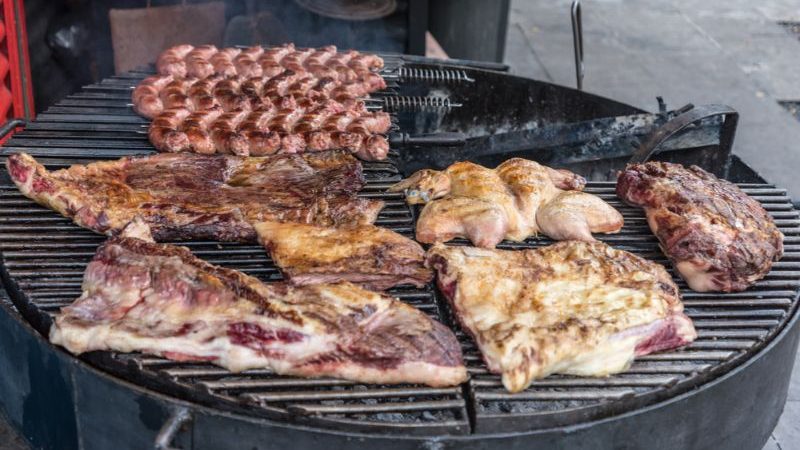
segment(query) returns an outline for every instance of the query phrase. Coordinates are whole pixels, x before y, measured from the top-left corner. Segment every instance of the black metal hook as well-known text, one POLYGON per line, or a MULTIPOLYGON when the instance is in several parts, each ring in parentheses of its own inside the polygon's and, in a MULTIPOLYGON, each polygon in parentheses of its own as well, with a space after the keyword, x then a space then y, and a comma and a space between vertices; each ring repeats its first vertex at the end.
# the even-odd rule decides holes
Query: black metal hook
POLYGON ((723 122, 720 128, 719 147, 721 151, 730 153, 732 147, 738 121, 738 112, 729 106, 717 104, 704 105, 697 107, 689 104, 678 110, 679 114, 650 134, 633 154, 628 163, 643 163, 652 157, 658 150, 660 146, 670 138, 689 126, 704 119, 719 116, 724 116, 723 122))
POLYGON ((27 125, 27 121, 23 119, 18 118, 14 118, 9 120, 0 127, 0 139, 5 137, 14 130, 19 127, 23 127, 27 125))
POLYGON ((574 55, 575 61, 577 89, 582 91, 584 74, 584 66, 583 61, 584 55, 583 46, 581 9, 580 0, 574 0, 571 7, 571 17, 573 36, 574 55))

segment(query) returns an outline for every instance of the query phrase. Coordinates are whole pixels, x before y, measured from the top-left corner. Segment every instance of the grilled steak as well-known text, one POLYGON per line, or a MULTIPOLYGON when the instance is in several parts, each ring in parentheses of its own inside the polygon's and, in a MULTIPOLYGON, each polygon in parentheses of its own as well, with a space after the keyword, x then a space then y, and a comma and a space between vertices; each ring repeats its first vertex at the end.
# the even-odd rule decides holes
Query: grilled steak
POLYGON ((426 263, 436 270, 440 289, 450 302, 461 326, 473 336, 491 372, 502 374, 502 381, 507 390, 514 392, 523 390, 534 380, 555 373, 585 376, 603 376, 627 370, 635 356, 685 345, 697 337, 690 319, 681 312, 683 308, 677 288, 663 267, 626 252, 614 249, 600 242, 565 241, 543 248, 520 251, 487 250, 470 247, 449 247, 439 244, 429 250, 426 263))
POLYGON ((650 227, 661 243, 661 248, 690 287, 697 291, 720 291, 725 292, 742 291, 766 275, 783 253, 783 236, 769 215, 757 201, 749 197, 734 184, 720 179, 696 166, 686 168, 677 164, 661 162, 629 165, 618 177, 617 195, 631 205, 644 207, 650 227))
POLYGON ((237 271, 212 265, 195 257, 184 247, 153 243, 143 222, 136 220, 118 236, 113 237, 100 247, 85 272, 82 295, 70 306, 63 308, 50 332, 50 340, 76 354, 96 350, 149 353, 180 361, 208 361, 234 371, 266 367, 279 374, 313 377, 330 376, 371 383, 420 383, 435 386, 448 386, 463 382, 466 378, 459 345, 451 331, 414 308, 390 297, 367 291, 349 283, 295 287, 281 283, 267 284, 237 271))
POLYGON ((269 251, 273 259, 289 282, 298 285, 347 281, 359 284, 369 289, 382 290, 396 285, 409 284, 421 287, 432 279, 432 272, 424 266, 424 251, 416 242, 389 230, 371 225, 343 228, 328 228, 314 225, 270 222, 261 222, 254 225, 260 241, 269 251))
POLYGON ((364 184, 361 165, 355 158, 341 151, 300 155, 280 155, 258 158, 246 158, 231 156, 205 156, 186 154, 163 154, 145 157, 127 157, 119 160, 72 166, 67 169, 49 172, 26 153, 10 155, 7 164, 8 172, 23 194, 73 220, 79 225, 100 233, 112 234, 120 230, 136 216, 142 217, 151 228, 156 240, 214 239, 224 241, 257 241, 251 222, 268 220, 335 225, 373 223, 383 203, 379 201, 358 198, 356 194, 364 184))
POLYGON ((592 233, 611 233, 619 231, 624 223, 619 212, 598 197, 581 192, 586 181, 581 177, 566 170, 556 170, 525 159, 513 158, 492 169, 468 162, 459 162, 442 171, 422 170, 388 189, 392 191, 405 191, 408 203, 427 203, 419 216, 416 234, 417 240, 424 243, 445 242, 457 237, 465 237, 478 247, 492 248, 504 239, 521 241, 540 232, 556 240, 574 239, 592 241, 592 233))

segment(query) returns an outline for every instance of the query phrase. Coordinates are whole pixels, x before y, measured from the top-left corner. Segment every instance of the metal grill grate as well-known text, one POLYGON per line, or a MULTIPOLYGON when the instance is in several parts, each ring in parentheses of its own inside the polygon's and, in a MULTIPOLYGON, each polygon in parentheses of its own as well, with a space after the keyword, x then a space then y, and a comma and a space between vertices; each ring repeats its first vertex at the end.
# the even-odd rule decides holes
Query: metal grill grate
MULTIPOLYGON (((555 376, 536 382, 522 394, 506 394, 497 376, 488 373, 472 341, 458 330, 472 379, 462 387, 439 389, 415 386, 372 386, 331 379, 313 380, 277 376, 261 369, 234 375, 213 365, 180 363, 142 355, 95 353, 83 356, 86 361, 130 381, 195 402, 237 412, 324 427, 369 432, 429 435, 508 432, 577 423, 630 410, 686 391, 738 365, 769 341, 787 322, 795 309, 800 281, 800 221, 785 192, 770 185, 748 184, 740 186, 765 206, 785 234, 785 256, 765 279, 746 292, 726 295, 693 293, 679 280, 688 316, 693 317, 700 338, 685 350, 640 357, 628 372, 603 379, 555 376)), ((9 290, 25 316, 45 332, 49 317, 79 296, 83 270, 103 239, 21 196, 3 172, 0 176, 0 244, 9 290)), ((130 84, 147 73, 131 73, 88 88, 64 100, 10 140, 2 153, 28 151, 51 168, 154 151, 140 128, 144 122, 127 107, 129 92, 115 86, 124 82, 130 84)), ((600 195, 621 211, 627 223, 619 234, 600 237, 605 242, 669 266, 647 226, 642 211, 625 206, 615 197, 612 183, 589 183, 587 191, 600 195)), ((280 275, 260 246, 207 242, 181 243, 211 263, 234 268, 267 281, 280 279, 280 275)), ((413 211, 406 206, 401 195, 386 193, 384 189, 401 177, 391 160, 383 163, 364 163, 368 184, 362 196, 383 198, 388 204, 377 223, 409 236, 413 233, 413 211)), ((452 327, 454 323, 446 303, 430 288, 424 289, 396 288, 391 293, 452 327)), ((500 245, 506 248, 535 247, 551 243, 547 239, 500 245)))

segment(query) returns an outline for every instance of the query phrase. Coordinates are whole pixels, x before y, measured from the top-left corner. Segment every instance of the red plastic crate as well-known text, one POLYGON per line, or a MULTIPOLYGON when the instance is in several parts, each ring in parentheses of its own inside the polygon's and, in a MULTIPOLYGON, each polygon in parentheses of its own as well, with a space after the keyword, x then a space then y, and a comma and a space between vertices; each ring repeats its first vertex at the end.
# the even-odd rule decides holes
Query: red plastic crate
MULTIPOLYGON (((26 120, 32 120, 35 115, 30 70, 30 66, 23 0, 1 0, 2 4, 2 17, 0 23, 0 123, 5 123, 14 118, 20 118, 26 120)), ((4 142, 13 132, 0 139, 0 143, 4 142)))

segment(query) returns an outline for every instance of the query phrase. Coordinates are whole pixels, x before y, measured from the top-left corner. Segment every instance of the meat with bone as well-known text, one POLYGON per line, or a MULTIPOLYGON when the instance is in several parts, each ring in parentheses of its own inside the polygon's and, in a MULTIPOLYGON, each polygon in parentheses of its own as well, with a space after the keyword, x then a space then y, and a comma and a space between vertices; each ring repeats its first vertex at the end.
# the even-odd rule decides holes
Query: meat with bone
POLYGON ((296 49, 292 43, 272 48, 252 47, 247 49, 227 48, 221 50, 211 45, 194 47, 185 45, 174 46, 164 51, 158 59, 156 66, 159 74, 183 77, 197 77, 201 78, 214 74, 230 76, 258 76, 274 74, 284 68, 296 71, 303 71, 311 73, 319 73, 325 76, 336 76, 349 80, 369 75, 383 67, 383 60, 376 55, 352 51, 338 52, 336 46, 329 46, 316 49, 296 49))
POLYGON ((305 107, 299 105, 289 108, 280 108, 274 105, 267 105, 252 111, 239 111, 223 113, 218 109, 189 114, 187 110, 168 110, 155 118, 149 129, 149 138, 154 147, 162 152, 227 153, 245 156, 252 155, 257 156, 278 153, 293 153, 334 149, 346 149, 365 160, 382 160, 388 156, 389 142, 381 134, 387 132, 391 126, 391 118, 387 112, 368 112, 362 103, 341 103, 331 100, 323 100, 305 107))
POLYGON ((383 205, 381 201, 357 198, 357 194, 365 184, 360 162, 342 151, 299 155, 280 155, 257 158, 179 154, 163 154, 144 157, 127 157, 116 161, 98 162, 50 172, 27 154, 10 154, 6 165, 10 176, 24 195, 72 219, 79 225, 99 233, 113 234, 119 231, 136 216, 142 217, 158 240, 213 239, 223 241, 256 242, 257 238, 251 223, 261 221, 281 221, 318 224, 329 226, 366 224, 374 222, 383 205))
POLYGON ((71 305, 62 309, 50 331, 50 340, 76 354, 97 350, 149 353, 180 361, 208 361, 235 372, 264 367, 279 374, 309 377, 334 377, 369 383, 417 383, 435 386, 452 386, 465 381, 467 376, 458 342, 450 330, 414 308, 394 298, 365 290, 349 283, 294 287, 279 283, 267 284, 237 271, 212 265, 194 256, 184 247, 152 243, 142 222, 134 222, 119 235, 102 244, 85 272, 82 295, 71 305))
POLYGON ((492 170, 469 162, 459 162, 442 171, 424 169, 388 189, 392 191, 404 191, 409 204, 427 203, 418 218, 416 236, 418 241, 425 243, 444 242, 457 237, 465 237, 478 247, 492 248, 504 239, 521 241, 540 232, 554 239, 593 241, 592 233, 614 233, 621 229, 623 222, 621 214, 597 196, 581 192, 586 181, 581 177, 566 170, 556 170, 528 160, 513 157, 492 170))
POLYGON ((783 253, 783 236, 770 216, 758 202, 748 196, 732 183, 720 179, 696 166, 686 167, 676 164, 660 162, 630 165, 618 175, 617 195, 631 205, 644 207, 650 227, 659 240, 663 251, 670 259, 677 270, 693 290, 731 292, 744 290, 771 271, 773 261, 779 260, 783 253))
POLYGON ((285 70, 276 75, 267 77, 231 78, 215 75, 200 79, 196 78, 178 78, 171 75, 159 75, 146 78, 132 91, 132 101, 135 112, 147 118, 152 118, 165 110, 175 108, 187 108, 193 111, 200 111, 221 107, 226 111, 257 108, 267 101, 275 102, 282 97, 305 98, 315 99, 319 97, 333 99, 343 102, 360 98, 387 87, 379 75, 377 80, 343 82, 330 78, 285 70))
POLYGON ((410 284, 421 288, 432 279, 432 272, 424 266, 424 251, 416 242, 390 230, 370 225, 342 228, 333 228, 307 224, 263 222, 254 224, 259 240, 268 250, 273 260, 290 283, 299 285, 348 281, 369 289, 382 290, 398 285, 410 284))
POLYGON ((437 271, 437 281, 442 292, 449 301, 460 324, 475 340, 490 371, 501 374, 504 387, 511 392, 518 392, 528 387, 532 381, 555 373, 583 376, 605 376, 626 370, 635 357, 688 344, 696 338, 696 332, 690 319, 682 313, 683 307, 677 287, 663 267, 627 252, 614 249, 601 242, 566 241, 542 248, 519 251, 488 250, 471 247, 450 247, 438 244, 430 249, 425 263, 437 271))

